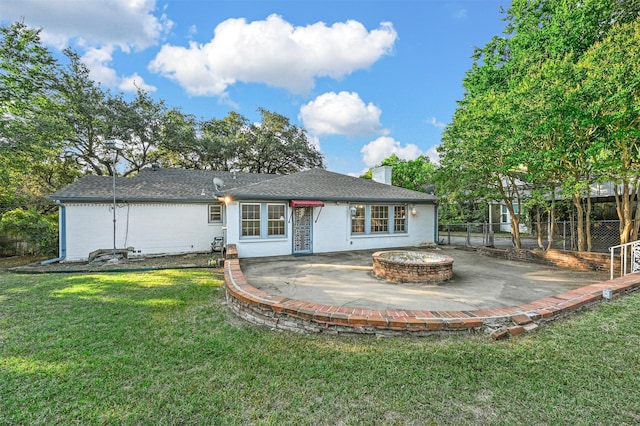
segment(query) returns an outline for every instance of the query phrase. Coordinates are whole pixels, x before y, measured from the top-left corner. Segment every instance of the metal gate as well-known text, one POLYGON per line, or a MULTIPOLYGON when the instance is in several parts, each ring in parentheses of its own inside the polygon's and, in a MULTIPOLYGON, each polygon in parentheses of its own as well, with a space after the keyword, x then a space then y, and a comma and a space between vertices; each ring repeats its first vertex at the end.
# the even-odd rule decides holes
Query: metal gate
POLYGON ((609 248, 610 254, 610 279, 614 280, 614 267, 616 263, 616 250, 619 254, 620 266, 620 276, 624 276, 630 273, 640 273, 640 240, 624 244, 615 246, 609 248))
POLYGON ((312 213, 313 209, 310 207, 295 207, 293 214, 293 254, 308 254, 312 253, 312 213))

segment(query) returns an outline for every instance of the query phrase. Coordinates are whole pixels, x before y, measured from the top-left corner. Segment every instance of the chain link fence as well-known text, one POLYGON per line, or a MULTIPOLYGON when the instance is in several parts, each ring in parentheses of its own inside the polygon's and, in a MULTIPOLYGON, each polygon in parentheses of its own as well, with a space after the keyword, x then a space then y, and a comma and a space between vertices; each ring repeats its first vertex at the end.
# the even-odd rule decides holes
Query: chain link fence
MULTIPOLYGON (((500 232, 500 224, 478 223, 447 223, 438 225, 439 234, 438 243, 445 244, 463 245, 469 247, 475 247, 485 245, 489 245, 502 248, 514 247, 514 240, 509 232, 500 232)), ((596 221, 591 223, 591 231, 592 251, 608 253, 608 248, 620 244, 619 231, 619 221, 614 220, 596 221)), ((553 244, 552 248, 567 250, 577 250, 577 228, 574 222, 567 221, 555 223, 553 244)), ((521 232, 521 248, 531 249, 539 247, 537 230, 534 226, 532 232, 521 232)), ((546 248, 548 242, 548 226, 541 230, 541 240, 546 248)))

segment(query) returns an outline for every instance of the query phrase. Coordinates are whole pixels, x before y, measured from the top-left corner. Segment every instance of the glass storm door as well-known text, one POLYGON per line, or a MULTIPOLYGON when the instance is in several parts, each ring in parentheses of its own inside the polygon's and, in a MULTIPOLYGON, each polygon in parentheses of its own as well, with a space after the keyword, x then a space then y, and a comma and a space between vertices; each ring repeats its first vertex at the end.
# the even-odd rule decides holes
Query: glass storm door
POLYGON ((313 207, 295 207, 293 214, 293 254, 308 254, 312 253, 312 217, 313 207))

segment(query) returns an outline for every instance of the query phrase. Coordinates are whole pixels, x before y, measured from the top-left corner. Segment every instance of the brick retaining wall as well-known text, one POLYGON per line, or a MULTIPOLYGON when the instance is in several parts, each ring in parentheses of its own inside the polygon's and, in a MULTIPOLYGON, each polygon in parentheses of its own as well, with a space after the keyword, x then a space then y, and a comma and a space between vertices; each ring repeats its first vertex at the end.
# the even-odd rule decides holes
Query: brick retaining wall
MULTIPOLYGON (((515 249, 514 248, 504 249, 489 247, 480 247, 476 249, 480 254, 504 259, 524 261, 579 270, 606 271, 610 270, 610 255, 602 253, 569 251, 554 249, 550 249, 546 251, 537 250, 515 249)), ((620 256, 614 257, 614 266, 615 270, 619 270, 620 266, 620 256)))
POLYGON ((355 334, 385 336, 409 335, 419 336, 437 333, 458 331, 490 333, 494 340, 535 330, 542 323, 562 317, 603 300, 603 290, 610 289, 614 297, 640 288, 640 275, 636 274, 590 285, 514 307, 459 312, 455 311, 378 310, 327 305, 272 295, 249 284, 243 276, 235 245, 228 245, 224 268, 226 299, 232 310, 249 322, 278 329, 300 332, 321 332, 337 334, 355 334))

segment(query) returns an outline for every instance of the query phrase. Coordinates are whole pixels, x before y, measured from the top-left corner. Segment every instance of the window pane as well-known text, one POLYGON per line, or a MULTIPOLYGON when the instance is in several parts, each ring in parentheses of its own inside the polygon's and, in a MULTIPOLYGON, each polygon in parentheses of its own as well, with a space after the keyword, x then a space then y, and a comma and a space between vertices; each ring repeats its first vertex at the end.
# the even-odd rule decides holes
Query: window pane
POLYGON ((389 224, 389 206, 371 206, 371 232, 374 233, 388 232, 389 230, 388 224, 389 224))
POLYGON ((271 204, 267 206, 268 219, 267 228, 269 236, 285 236, 285 205, 279 205, 271 204))
POLYGON ((209 222, 221 222, 222 220, 222 206, 221 204, 217 204, 215 205, 209 205, 209 222))
POLYGON ((365 208, 362 204, 357 206, 352 206, 352 208, 355 208, 355 212, 352 216, 351 223, 351 233, 365 233, 365 208))
POLYGON ((394 206, 394 232, 406 232, 406 206, 394 206))
POLYGON ((241 236, 260 236, 260 204, 243 204, 241 207, 241 236))
POLYGON ((501 208, 501 212, 500 219, 501 223, 508 223, 508 211, 506 206, 502 204, 501 208))

